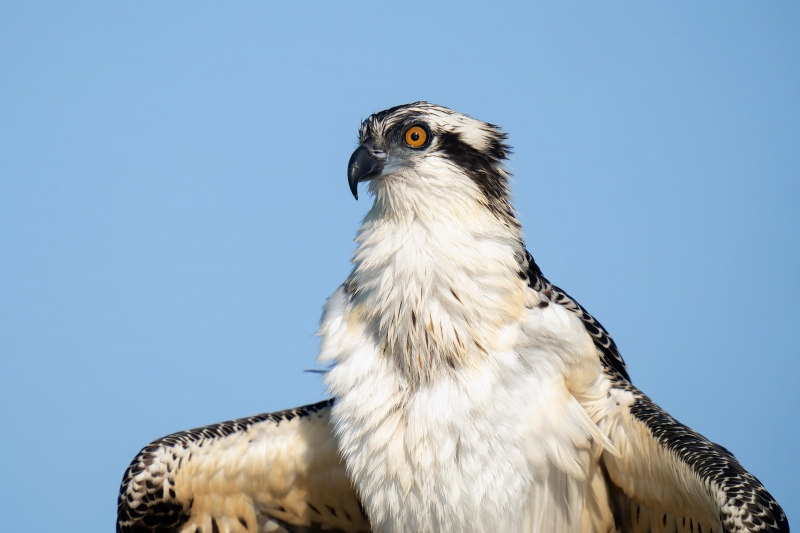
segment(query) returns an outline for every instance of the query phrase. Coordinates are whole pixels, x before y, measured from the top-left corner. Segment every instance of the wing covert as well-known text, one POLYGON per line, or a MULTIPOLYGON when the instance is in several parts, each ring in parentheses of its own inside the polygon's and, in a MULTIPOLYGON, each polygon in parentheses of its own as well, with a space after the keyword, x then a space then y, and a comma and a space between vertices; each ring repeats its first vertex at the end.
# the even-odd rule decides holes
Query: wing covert
POLYGON ((730 452, 677 421, 631 384, 624 361, 614 341, 601 324, 564 291, 551 283, 545 278, 528 252, 521 266, 525 269, 530 287, 579 317, 594 342, 603 370, 607 395, 587 401, 584 406, 618 451, 619 456, 605 451, 602 458, 618 530, 622 532, 662 531, 667 532, 724 532, 733 533, 756 532, 789 532, 788 522, 782 509, 757 478, 744 469, 730 452))
POLYGON ((545 295, 550 300, 560 305, 580 318, 586 329, 600 353, 604 368, 610 368, 627 381, 630 380, 626 365, 613 339, 603 326, 574 299, 568 295, 565 291, 549 282, 544 276, 530 253, 526 250, 524 259, 521 263, 521 268, 527 278, 530 288, 545 295))
POLYGON ((177 433, 157 440, 144 448, 131 463, 123 478, 118 503, 117 533, 188 533, 263 532, 311 533, 317 531, 365 532, 371 530, 341 462, 329 424, 329 414, 333 399, 320 403, 274 413, 269 413, 177 433))
POLYGON ((633 385, 620 383, 611 387, 611 398, 614 404, 609 415, 599 424, 621 453, 617 458, 605 452, 603 458, 610 480, 625 496, 621 503, 623 513, 628 512, 633 524, 639 519, 641 528, 652 527, 652 523, 675 521, 677 531, 711 531, 735 533, 754 532, 789 532, 789 525, 783 510, 755 476, 746 471, 729 451, 682 424, 664 411, 633 385), (648 517, 645 521, 639 516, 644 508, 648 517))

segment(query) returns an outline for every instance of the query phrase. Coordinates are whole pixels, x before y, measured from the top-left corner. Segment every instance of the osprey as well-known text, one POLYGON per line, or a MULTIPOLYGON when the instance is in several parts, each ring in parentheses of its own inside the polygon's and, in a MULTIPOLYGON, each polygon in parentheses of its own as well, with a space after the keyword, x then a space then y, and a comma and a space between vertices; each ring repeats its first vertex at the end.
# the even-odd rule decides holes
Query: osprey
POLYGON ((166 436, 144 448, 125 473, 119 498, 117 532, 178 533, 361 531, 396 532, 723 532, 790 531, 784 512, 762 485, 726 450, 675 420, 631 384, 623 359, 607 331, 567 293, 547 280, 525 248, 520 226, 510 202, 506 136, 497 127, 430 103, 418 102, 378 112, 361 123, 358 148, 349 161, 348 180, 354 197, 364 181, 376 199, 357 233, 352 273, 326 303, 321 321, 319 362, 330 366, 325 379, 334 399, 315 405, 228 422, 166 436))

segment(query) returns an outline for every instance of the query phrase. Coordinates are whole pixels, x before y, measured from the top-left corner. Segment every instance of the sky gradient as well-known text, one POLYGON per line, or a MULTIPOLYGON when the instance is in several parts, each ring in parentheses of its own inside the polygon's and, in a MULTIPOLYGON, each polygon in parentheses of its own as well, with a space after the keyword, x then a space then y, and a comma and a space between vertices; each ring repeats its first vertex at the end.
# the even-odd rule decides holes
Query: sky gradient
POLYGON ((7 2, 0 12, 0 417, 3 427, 0 497, 5 529, 101 532, 114 528, 118 485, 131 458, 151 440, 178 430, 314 402, 327 397, 314 364, 319 342, 314 336, 322 305, 348 273, 353 235, 371 199, 352 200, 344 174, 361 118, 393 105, 425 99, 500 125, 510 136, 515 201, 530 250, 549 279, 569 292, 609 330, 624 354, 633 382, 675 417, 732 451, 781 503, 791 521, 800 517, 798 443, 800 416, 798 324, 800 195, 800 3, 735 1, 721 2, 567 2, 554 6, 499 3, 426 4, 210 2, 7 2))

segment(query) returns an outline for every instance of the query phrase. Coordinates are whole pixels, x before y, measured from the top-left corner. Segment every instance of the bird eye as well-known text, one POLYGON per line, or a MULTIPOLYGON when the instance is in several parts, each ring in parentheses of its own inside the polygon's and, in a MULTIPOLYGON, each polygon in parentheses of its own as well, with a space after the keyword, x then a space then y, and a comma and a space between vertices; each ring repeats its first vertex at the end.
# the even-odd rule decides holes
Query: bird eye
POLYGON ((425 145, 428 139, 428 133, 422 126, 413 126, 406 130, 404 138, 407 145, 413 148, 419 148, 425 145))

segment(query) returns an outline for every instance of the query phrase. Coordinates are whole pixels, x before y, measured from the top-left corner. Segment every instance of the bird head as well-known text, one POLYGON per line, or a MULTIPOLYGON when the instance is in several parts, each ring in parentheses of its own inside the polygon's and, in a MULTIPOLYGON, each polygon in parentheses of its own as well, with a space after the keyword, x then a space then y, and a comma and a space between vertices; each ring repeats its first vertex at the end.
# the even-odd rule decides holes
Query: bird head
POLYGON ((509 175, 503 164, 510 151, 505 134, 497 127, 443 107, 425 102, 417 102, 391 108, 374 114, 362 122, 359 133, 359 145, 350 158, 348 166, 348 181, 352 194, 358 200, 358 183, 370 181, 369 190, 381 200, 381 195, 390 197, 389 204, 396 204, 398 197, 406 204, 452 201, 459 203, 471 203, 475 201, 488 208, 506 222, 515 220, 510 204, 509 175))

